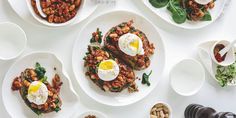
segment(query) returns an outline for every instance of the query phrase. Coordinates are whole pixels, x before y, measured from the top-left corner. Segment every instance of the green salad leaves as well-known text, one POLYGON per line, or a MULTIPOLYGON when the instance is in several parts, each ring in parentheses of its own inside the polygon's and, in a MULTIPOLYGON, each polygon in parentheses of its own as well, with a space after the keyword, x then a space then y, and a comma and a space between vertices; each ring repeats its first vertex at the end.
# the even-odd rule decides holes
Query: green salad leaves
POLYGON ((188 20, 197 21, 211 21, 212 19, 210 12, 207 10, 210 9, 204 6, 205 5, 201 5, 197 3, 192 3, 192 5, 190 5, 188 4, 189 0, 149 0, 149 2, 153 7, 157 8, 161 8, 167 6, 167 10, 171 13, 172 18, 175 23, 180 24, 184 23, 188 18, 188 20), (205 16, 201 16, 201 14, 203 15, 205 16), (198 7, 193 7, 196 6, 198 7), (198 10, 200 11, 197 11, 198 10))
POLYGON ((157 8, 161 8, 167 5, 169 1, 170 0, 149 0, 150 4, 153 4, 151 5, 157 8))
POLYGON ((225 67, 223 66, 218 65, 217 67, 216 74, 215 76, 222 88, 223 87, 227 86, 227 84, 234 80, 236 76, 236 63, 235 63, 233 64, 232 64, 228 66, 225 67))
POLYGON ((169 4, 168 4, 167 8, 172 14, 172 18, 176 23, 180 24, 185 22, 187 18, 187 14, 185 10, 182 8, 181 8, 179 0, 170 0, 169 4))

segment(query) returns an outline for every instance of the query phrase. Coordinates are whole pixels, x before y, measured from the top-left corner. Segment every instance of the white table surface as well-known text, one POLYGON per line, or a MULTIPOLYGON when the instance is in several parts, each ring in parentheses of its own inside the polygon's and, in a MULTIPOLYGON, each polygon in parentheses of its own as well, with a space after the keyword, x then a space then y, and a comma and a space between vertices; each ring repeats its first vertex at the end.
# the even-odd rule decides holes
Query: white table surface
MULTIPOLYGON (((152 13, 137 0, 117 0, 116 6, 108 7, 110 6, 101 7, 90 17, 86 20, 75 26, 66 28, 62 28, 54 30, 38 27, 23 20, 15 13, 7 2, 7 0, 0 0, 0 21, 11 21, 21 26, 26 32, 28 39, 28 45, 23 55, 33 51, 50 51, 56 54, 64 63, 67 71, 72 79, 74 87, 79 94, 81 102, 81 105, 74 111, 81 112, 91 109, 100 111, 106 114, 110 118, 147 118, 152 105, 158 101, 164 101, 170 104, 172 108, 173 118, 183 118, 184 108, 191 103, 198 103, 206 106, 210 106, 214 108, 218 111, 230 111, 236 113, 236 89, 232 87, 222 88, 206 73, 206 80, 201 90, 195 95, 188 97, 181 96, 175 93, 170 86, 169 81, 169 72, 173 65, 185 58, 194 58, 199 60, 196 53, 197 45, 202 42, 210 40, 224 39, 233 40, 236 35, 236 14, 235 16, 236 1, 232 0, 230 4, 225 11, 222 17, 212 24, 202 29, 196 30, 186 30, 175 27, 168 24, 152 13), (90 98, 79 88, 72 71, 71 61, 73 44, 80 29, 80 28, 92 18, 108 10, 114 10, 117 9, 126 9, 140 13, 151 20, 157 27, 164 41, 166 52, 166 67, 164 73, 163 78, 156 77, 156 79, 161 79, 160 83, 157 86, 150 94, 140 101, 132 105, 121 107, 109 107, 96 102, 90 98)), ((0 83, 2 83, 4 76, 8 69, 15 60, 4 62, 0 62, 0 83)), ((2 98, 0 97, 0 110, 1 118, 8 118, 9 116, 3 107, 2 98)), ((1 92, 1 86, 0 89, 0 95, 2 95, 1 92)))

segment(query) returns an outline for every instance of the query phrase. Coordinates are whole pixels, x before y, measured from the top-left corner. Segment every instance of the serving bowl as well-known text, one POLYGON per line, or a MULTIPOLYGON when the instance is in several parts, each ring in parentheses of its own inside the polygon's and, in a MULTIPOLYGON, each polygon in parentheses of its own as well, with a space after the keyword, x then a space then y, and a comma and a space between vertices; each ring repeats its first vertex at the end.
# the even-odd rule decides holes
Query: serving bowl
POLYGON ((70 20, 63 23, 50 23, 45 19, 41 18, 40 16, 36 14, 31 4, 31 0, 25 0, 27 4, 28 9, 30 12, 30 13, 33 17, 35 19, 40 23, 47 26, 54 27, 67 26, 75 22, 78 18, 80 14, 80 13, 79 11, 84 8, 87 0, 81 0, 80 6, 79 7, 77 11, 77 14, 71 19, 70 20))
POLYGON ((9 22, 2 22, 4 23, 0 23, 0 60, 3 61, 14 59, 18 57, 23 52, 26 47, 27 43, 27 38, 25 33, 22 28, 21 28, 17 25, 13 23, 9 22))
POLYGON ((231 47, 229 51, 227 53, 224 60, 222 62, 218 62, 215 57, 214 52, 214 50, 217 44, 224 44, 222 45, 226 46, 230 44, 230 42, 226 40, 220 40, 216 42, 215 41, 214 45, 212 45, 210 54, 213 61, 217 64, 222 66, 226 66, 230 65, 235 62, 235 54, 234 47, 231 47))
POLYGON ((20 75, 21 72, 27 68, 34 67, 35 63, 38 62, 45 68, 46 72, 46 74, 45 74, 48 78, 48 82, 50 82, 51 84, 52 79, 55 74, 55 73, 59 75, 63 84, 60 90, 60 94, 59 95, 62 101, 61 111, 57 112, 52 112, 45 114, 41 114, 45 118, 68 118, 72 116, 76 111, 72 109, 79 109, 77 108, 79 105, 79 101, 78 96, 74 90, 70 79, 64 68, 63 64, 54 54, 47 52, 35 52, 30 54, 29 54, 16 61, 10 68, 6 74, 3 80, 2 85, 2 94, 1 94, 4 106, 9 115, 13 118, 29 118, 40 117, 32 111, 24 102, 24 101, 19 93, 19 92, 12 91, 11 87, 14 78, 20 75))
POLYGON ((89 115, 93 115, 97 117, 95 118, 107 118, 107 117, 104 113, 97 111, 93 110, 89 110, 85 112, 81 114, 82 113, 77 113, 75 117, 74 115, 74 118, 84 118, 89 115))

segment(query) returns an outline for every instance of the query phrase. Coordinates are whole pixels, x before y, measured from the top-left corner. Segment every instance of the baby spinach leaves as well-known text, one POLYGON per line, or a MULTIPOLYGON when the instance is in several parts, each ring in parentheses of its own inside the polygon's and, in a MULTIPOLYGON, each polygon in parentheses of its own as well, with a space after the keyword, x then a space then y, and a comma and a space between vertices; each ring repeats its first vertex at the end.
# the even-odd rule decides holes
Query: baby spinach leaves
POLYGON ((102 34, 102 33, 99 29, 98 27, 95 33, 94 31, 92 38, 90 39, 90 43, 92 43, 96 42, 100 44, 101 44, 103 35, 102 34))
POLYGON ((166 6, 168 4, 169 0, 149 0, 150 4, 154 7, 159 8, 166 6))
POLYGON ((35 67, 35 72, 37 73, 37 77, 40 79, 45 77, 44 76, 46 72, 45 68, 41 66, 38 62, 36 62, 35 67))
POLYGON ((181 9, 180 2, 177 0, 170 0, 168 5, 167 8, 172 14, 172 18, 176 23, 180 24, 185 22, 187 18, 187 14, 185 10, 182 8, 181 9))
POLYGON ((204 21, 211 21, 212 19, 211 15, 210 15, 209 11, 205 11, 205 15, 203 16, 201 20, 204 21))
POLYGON ((144 84, 148 84, 146 85, 150 86, 149 77, 151 75, 152 71, 151 69, 151 72, 149 74, 143 73, 142 78, 142 79, 141 83, 144 84))

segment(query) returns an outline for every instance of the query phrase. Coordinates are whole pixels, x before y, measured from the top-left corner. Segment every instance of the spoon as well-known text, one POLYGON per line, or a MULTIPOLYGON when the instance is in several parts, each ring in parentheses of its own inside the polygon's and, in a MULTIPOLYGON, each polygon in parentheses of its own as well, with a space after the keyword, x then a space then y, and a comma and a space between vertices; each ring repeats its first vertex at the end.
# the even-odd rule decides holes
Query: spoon
POLYGON ((40 0, 35 0, 36 2, 36 6, 38 10, 40 15, 45 18, 48 16, 42 11, 42 8, 40 4, 40 0))
POLYGON ((224 49, 223 47, 223 49, 219 51, 219 53, 221 57, 227 53, 232 47, 236 42, 236 40, 233 41, 229 44, 227 46, 226 45, 224 49))

